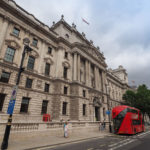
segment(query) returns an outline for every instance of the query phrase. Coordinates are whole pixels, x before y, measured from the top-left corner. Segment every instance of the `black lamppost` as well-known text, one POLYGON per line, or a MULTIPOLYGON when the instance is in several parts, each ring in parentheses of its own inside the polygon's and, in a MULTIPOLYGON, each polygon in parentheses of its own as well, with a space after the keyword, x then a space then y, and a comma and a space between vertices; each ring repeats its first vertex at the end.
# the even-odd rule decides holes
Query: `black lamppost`
POLYGON ((109 132, 111 133, 112 132, 111 121, 111 116, 109 115, 111 115, 110 111, 109 98, 110 94, 110 90, 108 89, 109 87, 106 83, 106 87, 107 101, 107 105, 109 113, 108 115, 109 119, 109 132))
MULTIPOLYGON (((23 41, 24 45, 24 49, 22 55, 21 63, 20 64, 19 70, 17 78, 16 85, 18 87, 21 75, 22 72, 24 71, 23 64, 25 56, 25 55, 27 52, 31 52, 32 50, 29 46, 30 40, 28 38, 24 38, 23 41)), ((6 126, 4 135, 3 140, 1 147, 2 150, 3 150, 7 149, 8 145, 9 136, 11 128, 12 118, 13 114, 13 110, 12 109, 12 113, 9 115, 7 124, 6 126)))

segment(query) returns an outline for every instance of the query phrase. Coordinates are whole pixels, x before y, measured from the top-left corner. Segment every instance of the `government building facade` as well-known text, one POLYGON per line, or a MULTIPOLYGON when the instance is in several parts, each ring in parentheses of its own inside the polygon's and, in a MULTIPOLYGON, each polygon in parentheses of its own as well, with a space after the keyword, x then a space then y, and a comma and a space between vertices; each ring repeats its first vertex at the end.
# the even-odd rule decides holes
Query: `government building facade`
POLYGON ((16 85, 17 78, 22 56, 25 46, 24 39, 29 39, 30 41, 29 45, 32 51, 26 52, 23 64, 23 70, 18 87, 15 106, 13 116, 13 122, 18 121, 18 117, 20 122, 35 122, 42 121, 43 114, 50 114, 52 121, 68 120, 73 121, 108 121, 108 116, 106 112, 114 107, 123 103, 122 96, 129 87, 128 84, 128 77, 125 69, 121 66, 114 70, 109 69, 105 61, 105 58, 99 47, 95 47, 92 41, 88 41, 86 38, 85 33, 79 33, 76 28, 76 24, 69 25, 64 19, 63 14, 57 23, 53 22, 53 25, 50 27, 41 22, 32 15, 23 9, 11 0, 1 0, 0 3, 0 115, 1 121, 6 120, 8 106, 14 85, 16 85))

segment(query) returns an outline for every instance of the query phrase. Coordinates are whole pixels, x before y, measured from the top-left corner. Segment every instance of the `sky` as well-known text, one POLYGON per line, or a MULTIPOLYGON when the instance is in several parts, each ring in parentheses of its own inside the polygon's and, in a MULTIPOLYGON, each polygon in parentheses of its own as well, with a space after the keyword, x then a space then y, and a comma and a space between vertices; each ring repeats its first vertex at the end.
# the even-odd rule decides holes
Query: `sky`
POLYGON ((137 85, 146 84, 150 89, 150 10, 149 8, 150 4, 150 0, 15 0, 15 2, 48 26, 51 26, 53 21, 58 22, 60 19, 63 13, 65 21, 69 23, 70 25, 74 22, 78 31, 86 33, 86 38, 93 41, 95 46, 99 46, 101 52, 103 52, 106 59, 106 63, 108 64, 108 68, 116 69, 120 64, 127 70, 129 81, 129 85, 137 85), (83 17, 88 23, 89 21, 89 25, 82 21, 83 17), (134 81, 135 83, 131 82, 134 81))

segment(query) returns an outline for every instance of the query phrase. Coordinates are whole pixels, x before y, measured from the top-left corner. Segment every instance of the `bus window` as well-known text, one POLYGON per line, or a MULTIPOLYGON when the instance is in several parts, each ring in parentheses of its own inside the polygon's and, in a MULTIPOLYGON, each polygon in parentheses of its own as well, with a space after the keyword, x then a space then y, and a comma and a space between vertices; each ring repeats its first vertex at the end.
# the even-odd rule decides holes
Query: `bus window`
POLYGON ((138 114, 138 111, 133 109, 128 108, 128 112, 134 113, 138 114))
POLYGON ((139 120, 132 120, 132 125, 140 125, 141 123, 141 121, 139 120))

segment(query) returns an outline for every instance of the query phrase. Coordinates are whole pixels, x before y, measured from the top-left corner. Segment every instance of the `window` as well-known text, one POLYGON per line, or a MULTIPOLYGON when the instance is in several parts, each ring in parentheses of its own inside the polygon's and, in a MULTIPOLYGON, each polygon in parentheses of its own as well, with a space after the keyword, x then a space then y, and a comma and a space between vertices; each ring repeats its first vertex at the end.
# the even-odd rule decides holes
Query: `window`
POLYGON ((86 114, 86 104, 83 104, 83 116, 87 115, 86 114))
POLYGON ((32 44, 33 46, 37 46, 38 40, 34 38, 33 39, 32 44))
POLYGON ((48 75, 49 77, 50 71, 50 65, 51 64, 47 63, 45 65, 45 75, 48 75))
POLYGON ((20 30, 18 28, 14 27, 13 32, 14 35, 18 37, 20 32, 20 30))
POLYGON ((29 56, 28 62, 27 69, 33 70, 35 61, 35 58, 33 56, 29 56))
POLYGON ((138 114, 138 111, 133 109, 128 108, 128 112, 132 112, 133 113, 138 114))
POLYGON ((5 72, 3 71, 1 75, 0 82, 8 83, 9 82, 10 74, 11 73, 5 72))
POLYGON ((48 47, 48 54, 51 54, 52 52, 52 48, 50 47, 48 47))
POLYGON ((14 49, 10 47, 8 47, 5 54, 4 60, 5 60, 9 62, 13 62, 14 55, 15 53, 15 49, 14 49))
POLYGON ((102 96, 102 103, 106 102, 104 100, 104 96, 102 96))
POLYGON ((6 95, 4 94, 0 94, 0 111, 2 111, 3 106, 5 98, 6 95))
POLYGON ((63 102, 62 114, 65 115, 67 114, 67 102, 63 102))
POLYGON ((64 94, 67 94, 68 87, 64 86, 64 94))
POLYGON ((141 124, 141 120, 132 120, 132 125, 140 125, 141 124))
POLYGON ((30 98, 26 97, 23 97, 22 100, 20 111, 21 112, 27 113, 28 111, 29 102, 30 98))
POLYGON ((45 83, 45 87, 44 91, 47 92, 49 92, 49 84, 45 83))
POLYGON ((83 97, 86 97, 86 92, 87 91, 83 90, 83 97))
POLYGON ((68 57, 68 52, 67 53, 66 51, 64 56, 66 60, 68 57))
POLYGON ((47 100, 43 100, 42 107, 41 115, 42 114, 46 114, 47 112, 48 101, 47 100))
POLYGON ((95 81, 94 76, 91 80, 92 87, 95 88, 95 81))
POLYGON ((66 67, 64 67, 64 70, 63 75, 64 79, 67 79, 67 74, 68 68, 66 67))
POLYGON ((26 84, 26 88, 31 88, 32 86, 32 84, 33 80, 28 78, 27 77, 26 84))

